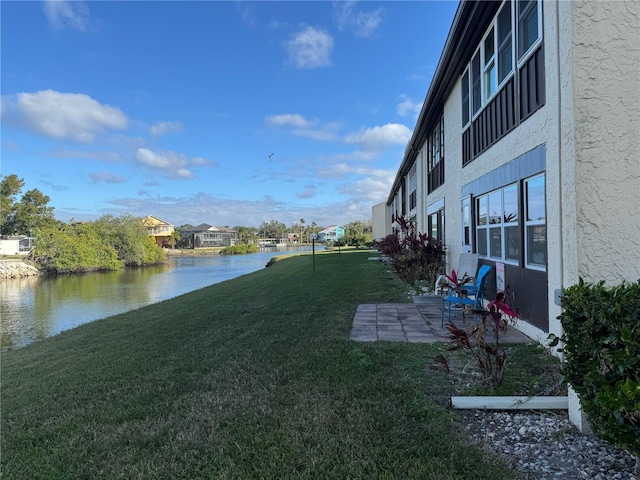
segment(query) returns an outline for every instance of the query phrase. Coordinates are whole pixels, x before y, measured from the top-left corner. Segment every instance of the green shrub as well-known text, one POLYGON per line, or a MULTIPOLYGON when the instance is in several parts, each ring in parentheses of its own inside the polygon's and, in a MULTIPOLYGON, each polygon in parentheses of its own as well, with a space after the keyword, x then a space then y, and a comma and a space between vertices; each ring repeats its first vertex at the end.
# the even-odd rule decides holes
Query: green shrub
POLYGON ((560 338, 552 336, 552 346, 562 342, 565 359, 563 373, 580 398, 582 406, 594 432, 601 438, 629 450, 638 458, 640 454, 640 282, 630 283, 624 282, 620 285, 606 288, 603 283, 589 284, 580 279, 578 284, 563 290, 562 305, 564 310, 560 317, 564 333, 560 338))
POLYGON ((259 249, 257 245, 253 244, 236 244, 236 245, 225 247, 221 252, 221 254, 226 255, 246 254, 253 253, 258 253, 259 249))

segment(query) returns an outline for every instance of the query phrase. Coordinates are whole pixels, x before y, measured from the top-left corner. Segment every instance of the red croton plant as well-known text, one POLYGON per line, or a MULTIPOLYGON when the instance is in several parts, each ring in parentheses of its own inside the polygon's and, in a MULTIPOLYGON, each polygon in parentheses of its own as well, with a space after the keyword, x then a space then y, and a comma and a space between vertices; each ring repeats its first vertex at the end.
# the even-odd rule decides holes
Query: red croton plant
MULTIPOLYGON (((471 325, 467 330, 459 328, 453 323, 446 324, 450 345, 448 350, 455 350, 463 348, 469 351, 475 359, 484 383, 491 388, 497 386, 502 382, 506 366, 507 354, 500 344, 500 335, 506 333, 509 321, 513 322, 520 317, 517 308, 511 302, 512 295, 507 287, 504 292, 498 292, 495 299, 487 304, 487 310, 475 310, 474 312, 479 318, 478 322, 471 325), (487 338, 493 333, 492 342, 487 338)), ((435 359, 434 367, 450 371, 447 359, 442 355, 438 355, 435 359)))

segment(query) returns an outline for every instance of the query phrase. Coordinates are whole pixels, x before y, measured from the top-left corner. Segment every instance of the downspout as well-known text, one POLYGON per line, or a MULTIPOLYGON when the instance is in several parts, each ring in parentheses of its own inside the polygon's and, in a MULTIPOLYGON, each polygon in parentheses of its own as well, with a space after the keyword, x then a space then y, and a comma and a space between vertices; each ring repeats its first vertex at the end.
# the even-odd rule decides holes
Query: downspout
POLYGON ((557 67, 557 117, 558 165, 558 210, 560 229, 559 235, 560 239, 560 248, 561 254, 559 259, 560 275, 560 289, 564 288, 564 259, 565 247, 563 229, 563 194, 562 181, 563 183, 562 166, 563 155, 562 152, 562 102, 561 73, 560 38, 561 32, 560 27, 559 2, 555 2, 556 16, 556 25, 557 39, 556 43, 557 67))

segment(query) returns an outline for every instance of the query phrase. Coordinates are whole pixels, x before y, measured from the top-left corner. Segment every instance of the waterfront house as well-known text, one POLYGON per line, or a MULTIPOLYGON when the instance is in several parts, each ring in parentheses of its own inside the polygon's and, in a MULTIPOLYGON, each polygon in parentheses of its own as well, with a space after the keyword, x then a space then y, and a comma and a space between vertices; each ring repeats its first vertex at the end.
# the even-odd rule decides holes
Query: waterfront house
POLYGON ((318 233, 318 240, 321 242, 333 242, 337 241, 342 238, 344 238, 345 230, 343 226, 330 226, 319 232, 318 233))
POLYGON ((154 240, 157 245, 160 246, 166 245, 169 240, 171 234, 174 230, 174 226, 171 224, 157 217, 149 215, 143 219, 143 223, 147 229, 148 233, 154 240))
POLYGON ((579 278, 616 284, 640 279, 640 66, 640 3, 635 1, 603 2, 575 1, 509 0, 502 2, 460 2, 414 130, 386 202, 373 207, 374 228, 378 237, 394 232, 395 220, 401 216, 413 222, 419 231, 443 240, 447 247, 447 269, 455 268, 461 252, 477 252, 481 263, 495 266, 485 299, 496 293, 496 271, 502 272, 523 314, 517 328, 544 344, 549 333, 560 334, 560 289, 577 283, 579 278))
POLYGON ((223 247, 235 245, 238 239, 238 233, 234 230, 227 227, 217 227, 204 223, 197 226, 180 229, 179 231, 181 238, 178 244, 180 248, 195 248, 218 247, 223 247))

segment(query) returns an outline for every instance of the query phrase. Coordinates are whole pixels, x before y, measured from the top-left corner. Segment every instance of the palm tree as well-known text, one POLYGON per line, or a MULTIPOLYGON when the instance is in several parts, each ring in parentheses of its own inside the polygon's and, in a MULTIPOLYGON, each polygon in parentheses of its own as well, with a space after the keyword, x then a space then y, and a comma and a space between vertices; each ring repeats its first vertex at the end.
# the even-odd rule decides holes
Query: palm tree
POLYGON ((301 218, 300 221, 301 226, 300 233, 300 244, 304 243, 303 242, 303 230, 305 222, 304 218, 301 218))
POLYGON ((170 244, 173 250, 175 248, 175 244, 181 239, 181 235, 178 231, 174 229, 170 234, 168 239, 170 244))

